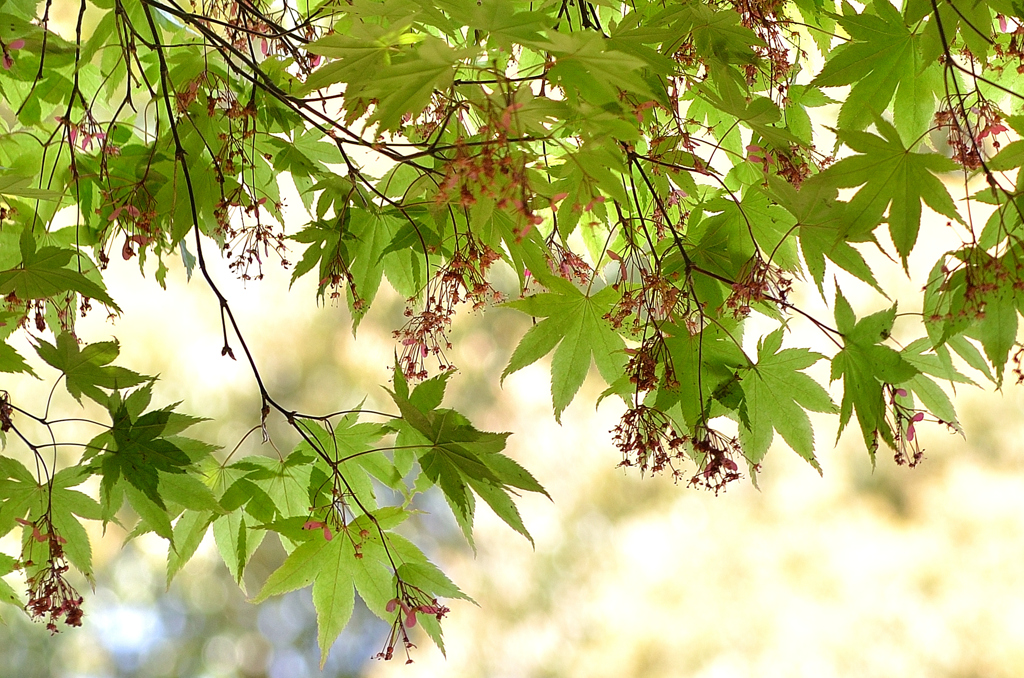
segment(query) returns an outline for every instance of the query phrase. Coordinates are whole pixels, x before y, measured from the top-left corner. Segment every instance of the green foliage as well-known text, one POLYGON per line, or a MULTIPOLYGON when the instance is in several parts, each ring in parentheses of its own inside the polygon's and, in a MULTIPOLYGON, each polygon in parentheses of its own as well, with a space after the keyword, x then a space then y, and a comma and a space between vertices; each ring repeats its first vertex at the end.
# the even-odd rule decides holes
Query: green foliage
MULTIPOLYGON (((357 596, 393 627, 380 657, 412 646, 408 630, 419 625, 441 647, 442 598, 465 597, 397 528, 418 509, 423 492, 440 492, 470 544, 478 500, 529 540, 516 500, 522 492, 547 494, 538 480, 505 453, 508 433, 483 432, 441 402, 452 375, 449 334, 459 308, 502 304, 535 319, 508 360, 503 379, 550 354, 552 411, 558 420, 592 376, 626 409, 612 436, 625 465, 719 491, 746 471, 755 479, 773 442, 783 442, 820 471, 809 412, 835 415, 840 432, 855 418, 873 463, 881 444, 910 467, 924 459, 915 428, 936 423, 960 430, 943 383, 973 384, 963 364, 1001 387, 1008 367, 1023 380, 1017 315, 1024 310, 1022 53, 1020 9, 1008 2, 822 2, 482 0, 330 0, 300 8, 272 3, 213 3, 204 15, 195 5, 161 0, 89 0, 62 8, 76 19, 66 26, 36 0, 9 0, 0 10, 0 374, 57 379, 79 404, 105 413, 90 441, 70 440, 47 403, 20 402, 1 390, 0 535, 22 529, 22 553, 0 555, 0 576, 20 570, 27 582, 27 611, 50 626, 80 623, 82 598, 66 578, 70 568, 90 576, 92 550, 82 520, 123 523, 133 536, 152 531, 169 543, 167 577, 174 578, 211 530, 221 556, 240 586, 254 551, 272 533, 288 554, 254 600, 311 585, 323 657, 348 622, 357 596), (295 437, 286 456, 227 455, 183 433, 200 419, 151 402, 153 379, 116 364, 120 345, 79 335, 76 316, 120 309, 103 275, 112 255, 136 261, 162 283, 177 261, 209 287, 224 324, 223 356, 244 361, 255 375, 261 404, 254 431, 279 418, 295 437), (298 278, 315 274, 320 299, 346 297, 354 332, 386 282, 408 301, 405 325, 395 329, 396 369, 387 388, 398 414, 352 410, 299 413, 268 389, 226 296, 209 273, 221 264, 243 280, 257 280, 276 256, 298 278), (864 255, 873 248, 911 272, 921 263, 932 272, 896 305, 864 255), (858 280, 874 290, 877 311, 858 318, 847 299, 858 280), (788 328, 820 330, 829 354, 787 344, 788 328), (831 300, 832 319, 810 313, 804 292, 831 300), (286 201, 306 214, 284 224, 286 201), (27 361, 17 346, 33 346, 39 360, 27 361), (829 362, 831 392, 816 367, 829 362)), ((21 606, 16 591, 0 579, 0 599, 21 606)))

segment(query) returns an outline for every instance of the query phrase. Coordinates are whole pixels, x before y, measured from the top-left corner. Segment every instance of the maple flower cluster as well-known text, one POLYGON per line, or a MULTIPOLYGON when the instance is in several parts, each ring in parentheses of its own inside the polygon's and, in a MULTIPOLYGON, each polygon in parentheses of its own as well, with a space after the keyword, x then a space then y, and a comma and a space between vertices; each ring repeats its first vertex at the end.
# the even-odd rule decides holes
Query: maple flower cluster
POLYGON ((685 435, 678 435, 669 417, 662 411, 640 404, 626 412, 620 422, 613 430, 613 442, 624 455, 619 467, 637 467, 642 474, 650 473, 655 474, 669 469, 674 479, 679 480, 682 472, 675 467, 674 462, 685 460, 686 456, 684 446, 688 439, 685 435))
MULTIPOLYGON (((476 132, 483 141, 471 144, 460 138, 456 140, 454 158, 448 161, 435 200, 438 205, 453 202, 464 208, 469 208, 483 198, 493 200, 497 209, 508 209, 524 222, 519 235, 524 234, 531 227, 542 223, 543 219, 531 209, 531 191, 527 174, 528 157, 509 141, 509 134, 517 129, 516 112, 524 106, 520 103, 511 103, 504 107, 488 106, 478 112, 488 120, 476 132)), ((445 116, 455 113, 450 107, 445 116)), ((441 111, 434 110, 434 118, 441 111)))
POLYGON ((999 144, 995 136, 1007 130, 998 111, 988 101, 983 101, 968 110, 962 108, 948 108, 937 111, 935 115, 935 122, 939 129, 945 129, 947 134, 947 142, 953 152, 951 159, 970 171, 982 168, 983 160, 980 152, 985 139, 991 136, 994 145, 998 150, 999 144))
MULTIPOLYGON (((66 540, 55 532, 47 514, 34 523, 18 518, 17 522, 31 528, 33 541, 47 546, 47 558, 41 568, 28 578, 28 597, 27 610, 33 619, 46 618, 46 627, 52 633, 59 632, 57 622, 62 619, 67 626, 81 626, 83 614, 81 606, 84 599, 66 579, 64 574, 70 569, 62 548, 66 540)), ((23 564, 27 567, 34 565, 30 559, 23 564)))
POLYGON ((444 352, 453 348, 447 336, 458 305, 465 302, 472 302, 473 310, 481 310, 486 304, 500 302, 504 297, 487 282, 487 271, 501 256, 488 246, 479 244, 470 235, 465 242, 436 273, 430 285, 424 310, 414 315, 412 308, 415 298, 410 299, 404 315, 409 319, 402 328, 392 333, 403 347, 399 363, 407 380, 423 380, 429 376, 425 361, 432 356, 436 357, 441 372, 455 369, 444 352))
POLYGON ((906 465, 912 468, 917 466, 923 459, 923 451, 920 447, 916 435, 915 424, 919 423, 925 419, 925 412, 907 406, 900 400, 908 397, 908 391, 903 388, 897 388, 887 384, 894 421, 892 427, 895 444, 894 462, 898 465, 906 465))
POLYGON ((754 256, 745 272, 746 276, 732 284, 732 292, 726 301, 726 307, 731 310, 736 318, 747 317, 750 313, 752 304, 769 300, 781 304, 785 304, 793 283, 779 267, 765 261, 759 256, 754 256))
POLYGON ((702 435, 693 439, 690 443, 698 457, 699 471, 688 481, 691 486, 703 486, 717 495, 729 483, 737 480, 741 477, 736 459, 744 456, 737 437, 730 438, 715 429, 705 428, 702 435))
POLYGON ((387 661, 394 657, 395 648, 401 643, 406 654, 406 664, 413 663, 408 650, 415 647, 408 635, 408 630, 417 625, 417 614, 423 614, 433 616, 440 622, 450 609, 439 603, 437 599, 429 596, 421 589, 399 579, 398 584, 398 596, 387 603, 386 608, 387 613, 397 613, 383 649, 374 657, 387 661))

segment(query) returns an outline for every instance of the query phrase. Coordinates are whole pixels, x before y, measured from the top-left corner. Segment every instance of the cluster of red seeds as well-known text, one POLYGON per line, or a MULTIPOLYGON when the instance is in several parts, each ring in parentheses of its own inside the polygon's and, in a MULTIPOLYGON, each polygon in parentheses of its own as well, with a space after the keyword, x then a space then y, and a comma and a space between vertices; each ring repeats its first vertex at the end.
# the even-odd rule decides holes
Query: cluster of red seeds
POLYGON ((413 663, 408 651, 416 646, 409 640, 408 631, 417 624, 417 614, 433 615, 439 622, 450 610, 436 599, 429 596, 421 589, 405 582, 400 579, 398 583, 398 596, 387 603, 386 609, 387 613, 397 613, 384 647, 375 657, 386 661, 393 658, 396 647, 401 644, 406 654, 406 664, 413 663))
POLYGON ((769 300, 779 304, 785 304, 793 283, 779 267, 765 261, 759 256, 755 256, 749 263, 742 278, 733 283, 732 292, 725 302, 726 308, 730 309, 737 318, 745 317, 750 314, 752 304, 769 300))
MULTIPOLYGON (((70 569, 64 554, 63 544, 67 541, 54 531, 48 516, 44 516, 34 523, 21 519, 16 519, 22 524, 32 529, 32 541, 46 545, 47 557, 44 565, 28 578, 28 597, 27 610, 33 619, 46 619, 46 626, 53 634, 59 631, 57 624, 62 618, 65 624, 71 626, 81 626, 83 614, 81 606, 83 598, 66 579, 64 574, 70 569)), ((32 561, 26 561, 25 567, 32 566, 32 561)))
POLYGON ((946 131, 948 143, 952 150, 952 160, 958 163, 968 170, 980 169, 983 163, 981 151, 984 140, 991 136, 995 149, 1000 146, 995 136, 1008 130, 1003 124, 999 111, 987 101, 982 101, 977 105, 968 110, 962 107, 941 109, 935 115, 935 122, 938 128, 946 131))
POLYGON ((728 438, 717 430, 706 428, 701 436, 693 439, 691 444, 698 457, 699 470, 688 483, 693 486, 703 486, 707 489, 714 491, 716 495, 725 488, 727 484, 740 478, 739 468, 736 460, 744 457, 737 438, 728 438))
POLYGON ((403 347, 399 363, 407 380, 421 380, 428 378, 426 363, 429 358, 435 358, 441 371, 454 369, 445 352, 453 348, 447 336, 459 303, 471 302, 474 310, 479 310, 487 304, 501 301, 504 297, 492 287, 487 278, 489 267, 501 257, 497 252, 468 235, 461 241, 461 245, 435 275, 429 286, 424 311, 413 313, 412 306, 416 299, 410 299, 404 315, 409 319, 404 326, 392 334, 403 347))
POLYGON ((643 474, 649 473, 654 474, 668 470, 677 481, 682 473, 675 467, 675 463, 685 460, 685 451, 684 446, 689 438, 678 434, 668 416, 659 410, 640 404, 627 411, 613 431, 613 441, 624 457, 618 467, 636 467, 643 474))

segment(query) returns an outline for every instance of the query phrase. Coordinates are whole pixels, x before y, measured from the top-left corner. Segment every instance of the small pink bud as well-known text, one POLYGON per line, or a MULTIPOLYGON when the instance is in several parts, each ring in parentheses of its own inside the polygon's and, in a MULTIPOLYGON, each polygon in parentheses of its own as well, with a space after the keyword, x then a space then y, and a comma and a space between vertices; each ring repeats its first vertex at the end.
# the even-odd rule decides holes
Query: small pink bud
POLYGON ((1002 33, 1006 33, 1008 27, 1006 17, 1000 14, 998 17, 1000 30, 1002 33))
POLYGON ((901 397, 907 397, 908 393, 906 389, 900 388, 896 390, 896 394, 901 397))
POLYGON ((330 529, 327 525, 323 525, 323 535, 326 541, 330 541, 333 539, 333 535, 330 529))
POLYGON ((923 420, 925 416, 926 415, 922 412, 918 412, 912 417, 911 421, 914 422, 919 422, 923 420))
POLYGON ((413 628, 416 624, 416 615, 415 611, 408 611, 405 621, 405 626, 408 628, 413 628))
POLYGON ((4 70, 9 70, 13 67, 14 63, 13 59, 10 54, 5 51, 2 58, 2 66, 4 70))
POLYGON ((131 240, 126 240, 122 248, 122 258, 127 261, 131 259, 135 255, 131 245, 131 240))
POLYGON ((397 608, 399 603, 399 599, 391 599, 386 606, 386 612, 390 613, 394 612, 397 608))
POLYGON ((313 68, 317 67, 321 63, 322 57, 319 55, 315 55, 311 60, 310 64, 313 68))
POLYGON ((263 55, 266 56, 269 54, 269 47, 268 43, 266 39, 261 39, 261 50, 263 55))
POLYGON ((910 424, 907 429, 907 433, 906 438, 908 442, 913 442, 915 435, 915 429, 913 424, 910 424))
POLYGON ((307 530, 317 529, 324 526, 323 522, 313 520, 309 520, 304 524, 302 529, 307 530))
POLYGON ((126 210, 131 217, 136 218, 140 215, 140 210, 133 205, 126 206, 126 210))
POLYGON ((116 207, 108 218, 108 221, 113 221, 117 219, 124 208, 122 207, 116 207))
POLYGON ((25 39, 16 39, 8 44, 8 49, 15 51, 24 48, 25 44, 25 39))
POLYGON ((551 200, 553 203, 558 202, 566 198, 569 194, 566 192, 561 192, 552 196, 551 200))

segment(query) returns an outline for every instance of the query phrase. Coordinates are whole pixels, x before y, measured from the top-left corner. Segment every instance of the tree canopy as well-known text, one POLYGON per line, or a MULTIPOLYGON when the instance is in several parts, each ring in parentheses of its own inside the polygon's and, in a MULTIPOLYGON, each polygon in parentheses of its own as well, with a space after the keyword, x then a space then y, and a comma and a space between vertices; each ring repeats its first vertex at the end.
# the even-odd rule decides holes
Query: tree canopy
POLYGON ((1016 316, 1024 308, 1023 118, 1024 10, 1010 0, 915 0, 838 5, 830 0, 517 1, 513 0, 191 0, 8 0, 0 10, 0 370, 10 379, 45 378, 103 416, 90 439, 70 439, 47 402, 20 402, 0 390, 0 535, 20 531, 22 552, 0 556, 0 575, 21 572, 28 600, 0 579, 0 597, 56 629, 81 623, 83 597, 68 580, 69 569, 91 575, 91 548, 82 521, 131 522, 131 537, 151 531, 169 541, 168 577, 180 571, 209 531, 236 580, 268 532, 276 534, 289 555, 255 595, 256 601, 312 584, 323 656, 350 619, 356 596, 393 627, 379 657, 407 656, 417 625, 441 647, 445 599, 468 597, 397 529, 416 509, 418 495, 437 486, 470 544, 479 501, 529 540, 514 499, 522 492, 547 494, 538 479, 503 452, 509 433, 484 432, 442 402, 446 388, 459 382, 448 336, 460 309, 502 304, 535 319, 508 360, 505 377, 551 354, 551 402, 556 419, 575 398, 593 366, 626 413, 610 435, 625 468, 718 492, 742 476, 755 478, 776 438, 820 471, 809 412, 828 413, 859 431, 872 461, 883 446, 909 467, 923 460, 915 429, 929 423, 960 430, 947 390, 959 383, 1023 378, 1016 316), (79 315, 121 312, 103 276, 112 257, 134 262, 162 282, 179 265, 217 300, 223 332, 222 357, 249 365, 262 407, 251 415, 257 430, 273 418, 290 426, 297 442, 288 455, 228 457, 186 432, 201 419, 152 400, 154 378, 116 364, 120 345, 76 333, 79 315), (381 376, 394 407, 388 413, 332 402, 322 412, 298 412, 271 391, 221 283, 228 274, 257 284, 267 266, 315 278, 320 301, 347 305, 354 333, 385 283, 407 300, 404 325, 394 328, 395 371, 381 376), (911 260, 943 238, 956 245, 929 262, 911 297, 884 289, 864 254, 874 249, 911 274, 911 260), (808 324, 829 339, 830 356, 787 343, 796 324, 808 324), (842 290, 861 283, 877 291, 878 311, 858 318, 842 290), (827 300, 832 316, 819 317, 798 302, 812 294, 827 300), (821 360, 832 365, 827 385, 806 372, 821 360))

